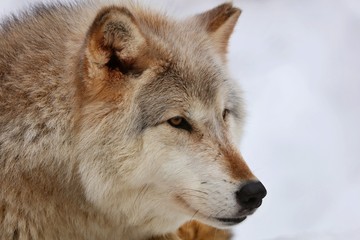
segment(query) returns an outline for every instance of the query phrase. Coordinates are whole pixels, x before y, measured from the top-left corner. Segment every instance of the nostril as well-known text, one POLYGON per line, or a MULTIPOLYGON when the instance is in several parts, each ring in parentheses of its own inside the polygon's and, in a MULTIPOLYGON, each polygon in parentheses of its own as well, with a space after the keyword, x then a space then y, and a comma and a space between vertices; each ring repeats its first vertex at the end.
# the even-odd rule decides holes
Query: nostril
POLYGON ((264 186, 261 182, 250 182, 245 185, 237 192, 236 193, 236 198, 239 204, 246 208, 252 209, 257 208, 262 204, 262 199, 266 196, 267 192, 264 186))
POLYGON ((253 197, 249 198, 250 199, 243 201, 245 202, 241 203, 247 206, 252 206, 256 208, 260 206, 262 202, 262 200, 258 198, 254 197, 253 197))

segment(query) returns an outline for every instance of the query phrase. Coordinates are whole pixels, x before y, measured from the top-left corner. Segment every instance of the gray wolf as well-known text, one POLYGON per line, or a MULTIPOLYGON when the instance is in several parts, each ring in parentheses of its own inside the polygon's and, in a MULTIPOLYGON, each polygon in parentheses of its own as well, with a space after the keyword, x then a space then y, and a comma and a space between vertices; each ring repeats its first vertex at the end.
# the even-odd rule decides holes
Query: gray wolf
POLYGON ((242 221, 260 206, 266 190, 249 169, 236 146, 241 134, 244 116, 240 91, 226 71, 226 54, 229 39, 240 14, 240 10, 227 3, 206 12, 181 20, 175 20, 163 14, 148 10, 136 4, 119 2, 114 5, 94 2, 84 3, 39 5, 19 16, 10 18, 1 25, 0 40, 0 239, 163 239, 180 239, 175 233, 179 227, 191 219, 219 228, 230 227, 242 221))

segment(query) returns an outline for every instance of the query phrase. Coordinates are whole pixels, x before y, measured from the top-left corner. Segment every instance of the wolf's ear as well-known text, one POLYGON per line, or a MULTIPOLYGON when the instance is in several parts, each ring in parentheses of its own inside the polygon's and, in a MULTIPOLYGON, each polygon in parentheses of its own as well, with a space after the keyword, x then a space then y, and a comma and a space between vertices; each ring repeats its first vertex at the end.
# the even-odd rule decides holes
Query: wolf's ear
POLYGON ((231 35, 233 31, 239 17, 241 13, 240 9, 233 7, 232 3, 225 3, 215 8, 203 13, 196 16, 196 18, 200 23, 200 25, 204 27, 210 36, 218 52, 224 57, 227 52, 228 44, 231 35))
POLYGON ((144 68, 144 55, 146 54, 147 42, 133 16, 126 8, 114 7, 108 7, 99 12, 88 32, 85 49, 85 62, 84 66, 91 83, 96 85, 99 89, 104 84, 110 82, 116 82, 123 81, 128 76, 141 72, 144 68))

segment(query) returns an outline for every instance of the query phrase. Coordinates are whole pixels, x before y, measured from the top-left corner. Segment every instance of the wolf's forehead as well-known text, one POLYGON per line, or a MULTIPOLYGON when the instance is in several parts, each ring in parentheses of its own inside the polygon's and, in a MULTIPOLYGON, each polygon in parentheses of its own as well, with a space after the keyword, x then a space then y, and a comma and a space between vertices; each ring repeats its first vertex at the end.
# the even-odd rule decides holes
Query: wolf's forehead
POLYGON ((192 101, 196 100, 203 103, 205 105, 213 104, 217 97, 219 91, 226 86, 227 79, 218 72, 214 72, 212 67, 211 71, 196 64, 192 67, 184 66, 183 64, 173 63, 169 68, 148 82, 143 86, 143 90, 146 91, 146 95, 160 98, 164 100, 167 99, 174 99, 179 102, 192 101))

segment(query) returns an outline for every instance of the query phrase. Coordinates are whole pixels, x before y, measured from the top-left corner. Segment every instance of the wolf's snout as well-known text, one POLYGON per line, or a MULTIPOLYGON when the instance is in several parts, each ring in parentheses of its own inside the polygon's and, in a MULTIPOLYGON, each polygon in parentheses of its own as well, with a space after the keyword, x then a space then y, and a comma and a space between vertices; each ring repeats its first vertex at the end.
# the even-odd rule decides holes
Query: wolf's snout
POLYGON ((242 187, 239 191, 236 192, 236 198, 239 204, 243 207, 250 210, 260 207, 262 203, 262 199, 266 196, 267 192, 264 186, 261 182, 257 181, 259 182, 252 182, 248 183, 242 187))

